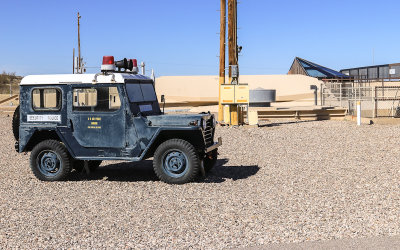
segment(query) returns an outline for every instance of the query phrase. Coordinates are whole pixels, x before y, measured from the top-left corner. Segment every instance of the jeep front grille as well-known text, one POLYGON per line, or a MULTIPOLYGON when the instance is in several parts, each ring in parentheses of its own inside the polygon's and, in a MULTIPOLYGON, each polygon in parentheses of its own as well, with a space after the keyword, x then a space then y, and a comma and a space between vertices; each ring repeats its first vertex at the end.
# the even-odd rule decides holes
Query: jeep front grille
POLYGON ((206 121, 206 128, 203 132, 204 139, 206 147, 211 146, 213 144, 214 130, 212 118, 211 118, 206 121))

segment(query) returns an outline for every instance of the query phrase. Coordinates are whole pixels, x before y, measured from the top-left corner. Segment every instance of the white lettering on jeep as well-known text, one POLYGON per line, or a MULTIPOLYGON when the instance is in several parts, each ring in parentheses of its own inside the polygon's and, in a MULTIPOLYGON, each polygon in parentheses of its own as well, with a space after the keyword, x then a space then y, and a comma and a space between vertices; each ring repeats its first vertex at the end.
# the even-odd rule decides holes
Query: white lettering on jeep
POLYGON ((27 115, 27 121, 30 122, 61 122, 61 115, 27 115))

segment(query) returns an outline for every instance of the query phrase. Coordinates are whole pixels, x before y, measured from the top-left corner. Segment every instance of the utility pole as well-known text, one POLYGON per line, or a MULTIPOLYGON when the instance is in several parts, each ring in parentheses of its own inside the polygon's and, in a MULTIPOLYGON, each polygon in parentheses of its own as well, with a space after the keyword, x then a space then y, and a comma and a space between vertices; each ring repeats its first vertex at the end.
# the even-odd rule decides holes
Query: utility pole
MULTIPOLYGON (((238 57, 237 34, 237 0, 228 0, 228 39, 229 61, 229 84, 237 84, 238 82, 239 71, 238 68, 238 57), (234 66, 236 69, 235 76, 232 75, 234 66)), ((238 104, 232 104, 229 109, 230 115, 231 125, 239 125, 238 116, 238 104)))
POLYGON ((81 63, 82 63, 81 57, 80 42, 80 20, 81 16, 79 15, 79 11, 77 15, 78 23, 78 63, 77 67, 78 67, 77 73, 82 73, 81 63))
POLYGON ((218 122, 222 122, 224 118, 223 110, 223 106, 221 103, 221 85, 225 83, 225 69, 226 47, 226 0, 221 0, 220 21, 220 47, 219 68, 219 91, 218 112, 218 122))

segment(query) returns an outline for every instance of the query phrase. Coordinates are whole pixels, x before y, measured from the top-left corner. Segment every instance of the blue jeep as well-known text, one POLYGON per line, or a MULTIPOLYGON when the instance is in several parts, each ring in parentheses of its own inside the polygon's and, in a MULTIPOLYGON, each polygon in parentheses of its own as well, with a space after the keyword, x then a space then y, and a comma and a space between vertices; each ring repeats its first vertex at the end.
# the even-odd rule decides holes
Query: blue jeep
POLYGON ((16 141, 16 149, 19 153, 31 151, 30 163, 33 174, 42 181, 57 181, 66 179, 73 169, 90 172, 95 170, 103 160, 121 160, 135 162, 153 157, 153 169, 161 181, 173 184, 183 184, 191 181, 200 174, 204 174, 212 168, 217 159, 217 148, 222 144, 221 137, 214 143, 214 136, 216 121, 214 115, 208 113, 176 115, 165 115, 160 109, 152 79, 126 70, 123 72, 106 70, 98 74, 40 75, 25 76, 20 84, 20 104, 13 116, 13 130, 16 141))

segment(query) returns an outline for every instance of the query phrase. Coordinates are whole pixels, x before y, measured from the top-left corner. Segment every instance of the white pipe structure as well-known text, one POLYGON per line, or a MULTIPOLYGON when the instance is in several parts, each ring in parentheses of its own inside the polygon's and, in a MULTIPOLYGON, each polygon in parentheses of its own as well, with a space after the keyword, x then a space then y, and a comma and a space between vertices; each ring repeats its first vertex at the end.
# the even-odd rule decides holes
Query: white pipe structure
POLYGON ((359 101, 357 101, 357 125, 360 126, 361 124, 361 102, 359 101))
POLYGON ((141 62, 141 66, 140 64, 141 68, 141 72, 142 70, 141 74, 144 75, 145 75, 145 62, 141 62))
POLYGON ((155 79, 156 79, 154 71, 154 69, 152 69, 151 72, 151 77, 154 83, 155 83, 155 79))

